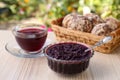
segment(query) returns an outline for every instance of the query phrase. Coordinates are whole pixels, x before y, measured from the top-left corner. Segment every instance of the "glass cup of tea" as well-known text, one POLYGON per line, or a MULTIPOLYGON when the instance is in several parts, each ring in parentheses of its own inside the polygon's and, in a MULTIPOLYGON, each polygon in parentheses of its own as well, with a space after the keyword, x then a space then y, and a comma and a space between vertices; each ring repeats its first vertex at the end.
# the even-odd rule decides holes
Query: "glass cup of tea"
POLYGON ((18 25, 15 27, 14 27, 12 31, 15 37, 16 41, 22 50, 24 52, 30 54, 36 54, 40 52, 41 52, 41 50, 46 40, 47 36, 47 27, 42 25, 37 24, 33 24, 29 23, 30 24, 26 23, 28 24, 22 24, 18 25))

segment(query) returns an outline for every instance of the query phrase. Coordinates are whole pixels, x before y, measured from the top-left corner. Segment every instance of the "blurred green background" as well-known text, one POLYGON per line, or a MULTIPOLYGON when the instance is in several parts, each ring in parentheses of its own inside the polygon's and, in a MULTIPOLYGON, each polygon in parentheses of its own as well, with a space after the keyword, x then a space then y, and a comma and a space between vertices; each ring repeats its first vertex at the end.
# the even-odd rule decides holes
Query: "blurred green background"
POLYGON ((40 20, 45 24, 49 26, 51 21, 51 20, 64 16, 69 13, 73 12, 77 12, 81 14, 86 10, 90 10, 91 12, 96 13, 102 17, 103 18, 110 16, 112 16, 120 20, 120 0, 0 0, 0 22, 4 22, 13 21, 24 19, 32 17, 38 18, 40 20))

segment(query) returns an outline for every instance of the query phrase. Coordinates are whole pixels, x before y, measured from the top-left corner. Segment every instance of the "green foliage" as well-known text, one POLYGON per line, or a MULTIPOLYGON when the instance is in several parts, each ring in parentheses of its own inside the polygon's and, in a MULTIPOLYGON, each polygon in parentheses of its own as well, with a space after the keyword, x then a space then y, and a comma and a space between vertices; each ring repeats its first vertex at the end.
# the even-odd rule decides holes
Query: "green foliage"
POLYGON ((4 13, 4 9, 3 11, 0 15, 0 19, 1 21, 14 20, 18 20, 29 17, 34 16, 33 13, 34 12, 36 12, 38 8, 37 8, 39 4, 40 1, 30 0, 0 0, 0 2, 4 3, 6 5, 5 8, 9 10, 5 12, 4 13))
POLYGON ((73 12, 77 12, 81 14, 83 13, 83 8, 86 6, 90 8, 91 12, 96 13, 102 17, 103 18, 110 16, 112 16, 118 19, 120 19, 120 0, 50 0, 46 3, 45 1, 45 4, 41 5, 40 4, 41 12, 42 16, 45 16, 45 19, 42 19, 48 24, 50 23, 50 19, 58 18, 64 16, 69 13, 73 12))
POLYGON ((91 11, 98 14, 102 17, 104 18, 108 16, 112 16, 118 19, 120 19, 120 0, 0 0, 0 2, 1 2, 5 4, 6 4, 6 6, 4 10, 3 11, 2 13, 0 10, 0 21, 17 20, 23 19, 24 18, 33 17, 37 17, 47 24, 49 24, 51 19, 58 18, 64 16, 69 13, 74 12, 79 12, 81 14, 83 13, 83 9, 85 6, 89 7, 91 11))
POLYGON ((93 13, 94 12, 98 14, 102 16, 100 17, 106 18, 104 17, 112 16, 118 19, 120 19, 120 0, 84 0, 84 5, 88 6, 88 8, 89 6, 93 13))

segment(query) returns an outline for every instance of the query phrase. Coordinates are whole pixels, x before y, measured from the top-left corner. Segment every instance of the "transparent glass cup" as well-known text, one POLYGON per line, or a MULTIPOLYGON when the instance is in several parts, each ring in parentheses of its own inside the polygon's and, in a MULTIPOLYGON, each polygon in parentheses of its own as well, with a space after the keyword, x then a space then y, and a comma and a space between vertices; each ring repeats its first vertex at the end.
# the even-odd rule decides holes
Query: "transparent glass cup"
POLYGON ((15 37, 16 41, 22 50, 24 52, 30 54, 36 54, 40 52, 41 52, 41 50, 46 40, 47 36, 47 27, 42 25, 37 24, 33 24, 29 23, 30 24, 26 23, 28 24, 22 24, 18 25, 15 27, 14 27, 12 31, 15 37))

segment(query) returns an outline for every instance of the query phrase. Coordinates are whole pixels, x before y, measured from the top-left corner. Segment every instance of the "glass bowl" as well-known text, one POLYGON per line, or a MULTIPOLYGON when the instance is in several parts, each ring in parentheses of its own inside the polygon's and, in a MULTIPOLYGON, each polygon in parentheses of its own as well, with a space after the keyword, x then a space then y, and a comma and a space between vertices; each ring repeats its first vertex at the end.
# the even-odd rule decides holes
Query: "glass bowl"
POLYGON ((84 71, 88 68, 91 56, 92 57, 94 53, 94 52, 95 51, 91 50, 86 53, 83 51, 85 50, 89 48, 91 48, 85 44, 76 42, 60 42, 62 43, 58 43, 52 44, 50 45, 43 49, 45 50, 43 51, 45 56, 46 56, 48 61, 48 65, 53 71, 64 74, 75 74, 80 73, 84 71), (67 53, 65 53, 65 47, 67 47, 67 45, 71 45, 72 43, 72 47, 68 47, 66 50, 67 53), (70 49, 74 48, 76 49, 76 53, 75 53, 75 50, 73 51, 70 49), (60 47, 62 46, 63 48, 60 47), (81 51, 83 52, 78 52, 81 51), (78 53, 77 54, 77 55, 75 54, 78 53), (73 57, 74 55, 74 59, 73 57), (80 47, 81 46, 83 47, 80 47), (67 56, 64 56, 65 55, 67 56))

